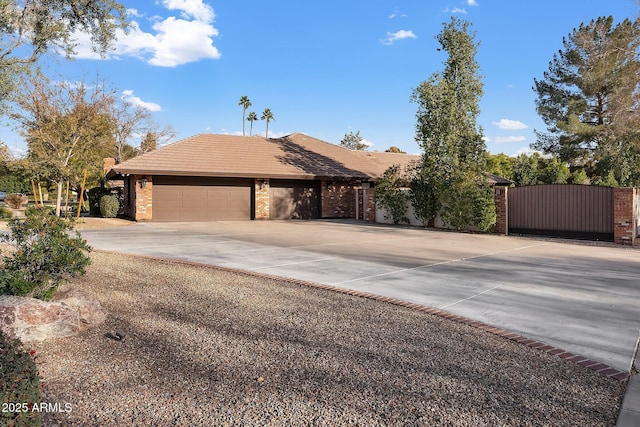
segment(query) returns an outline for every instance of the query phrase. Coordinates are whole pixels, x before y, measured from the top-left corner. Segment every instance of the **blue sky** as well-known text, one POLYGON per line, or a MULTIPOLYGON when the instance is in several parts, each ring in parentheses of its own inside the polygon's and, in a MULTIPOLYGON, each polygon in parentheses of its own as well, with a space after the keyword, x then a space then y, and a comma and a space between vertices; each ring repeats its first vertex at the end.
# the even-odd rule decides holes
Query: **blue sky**
MULTIPOLYGON (((97 74, 119 90, 125 100, 152 110, 156 122, 174 127, 177 140, 201 133, 242 134, 242 108, 237 104, 241 96, 248 95, 258 116, 269 107, 276 118, 269 125, 269 136, 275 137, 300 132, 337 144, 347 132, 359 131, 374 150, 383 151, 394 145, 410 153, 420 153, 414 138, 416 105, 410 102, 411 90, 443 67, 445 52, 438 52, 435 37, 452 15, 470 22, 480 44, 477 57, 485 82, 479 124, 483 127, 489 152, 513 155, 527 150, 535 138, 533 129, 544 130, 544 125, 535 112, 533 78, 541 77, 554 53, 562 47, 562 38, 582 23, 601 16, 613 15, 616 21, 639 14, 640 6, 632 0, 536 0, 436 0, 304 1, 280 0, 276 2, 196 0, 123 0, 135 27, 127 36, 122 35, 108 58, 98 59, 86 48, 81 34, 75 61, 47 59, 60 78, 91 81, 97 74)), ((17 152, 23 152, 26 146, 10 127, 3 127, 1 139, 17 152)), ((265 134, 265 121, 254 122, 254 134, 265 134)))

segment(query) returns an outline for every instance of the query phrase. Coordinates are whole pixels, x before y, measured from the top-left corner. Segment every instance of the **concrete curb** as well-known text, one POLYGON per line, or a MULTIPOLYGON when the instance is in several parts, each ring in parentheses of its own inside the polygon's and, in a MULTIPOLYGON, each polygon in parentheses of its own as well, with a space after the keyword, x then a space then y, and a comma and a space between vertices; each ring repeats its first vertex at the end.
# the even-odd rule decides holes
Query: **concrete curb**
POLYGON ((635 427, 640 426, 640 375, 634 375, 629 377, 626 390, 619 413, 617 420, 616 427, 635 427))

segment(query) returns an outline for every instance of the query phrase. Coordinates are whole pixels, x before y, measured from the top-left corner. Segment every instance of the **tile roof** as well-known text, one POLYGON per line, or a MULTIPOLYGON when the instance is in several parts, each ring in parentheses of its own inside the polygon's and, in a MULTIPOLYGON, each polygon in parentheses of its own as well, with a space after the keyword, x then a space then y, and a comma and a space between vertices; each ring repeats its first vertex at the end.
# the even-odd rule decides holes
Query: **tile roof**
MULTIPOLYGON (((371 179, 380 176, 388 166, 392 157, 382 155, 392 153, 373 153, 363 154, 299 133, 275 139, 254 136, 250 137, 210 134, 198 134, 113 166, 112 174, 139 174, 193 176, 298 179, 371 179)), ((392 154, 398 159, 402 158, 403 164, 407 161, 401 154, 392 154)))
MULTIPOLYGON (((280 138, 272 139, 256 136, 249 137, 213 134, 198 134, 113 166, 109 176, 131 174, 249 178, 366 180, 379 178, 391 165, 399 165, 404 168, 420 159, 420 155, 381 152, 355 151, 299 133, 295 133, 280 138)), ((510 181, 490 174, 490 179, 495 185, 510 185, 510 181)))

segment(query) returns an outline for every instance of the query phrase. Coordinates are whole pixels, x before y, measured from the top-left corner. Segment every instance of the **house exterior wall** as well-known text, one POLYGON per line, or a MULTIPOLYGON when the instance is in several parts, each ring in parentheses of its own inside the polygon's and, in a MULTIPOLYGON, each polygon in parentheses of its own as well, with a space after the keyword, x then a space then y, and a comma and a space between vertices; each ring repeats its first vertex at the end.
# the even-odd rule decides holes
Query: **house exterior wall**
POLYGON ((347 182, 321 181, 321 218, 355 218, 355 185, 347 182))
POLYGON ((270 219, 270 213, 269 209, 270 203, 270 183, 269 179, 256 179, 254 184, 255 204, 255 214, 254 218, 258 220, 270 219))
POLYGON ((125 201, 124 214, 137 221, 150 221, 152 218, 152 206, 153 180, 152 176, 140 175, 131 175, 125 179, 125 201), (146 178, 146 185, 142 184, 146 178))

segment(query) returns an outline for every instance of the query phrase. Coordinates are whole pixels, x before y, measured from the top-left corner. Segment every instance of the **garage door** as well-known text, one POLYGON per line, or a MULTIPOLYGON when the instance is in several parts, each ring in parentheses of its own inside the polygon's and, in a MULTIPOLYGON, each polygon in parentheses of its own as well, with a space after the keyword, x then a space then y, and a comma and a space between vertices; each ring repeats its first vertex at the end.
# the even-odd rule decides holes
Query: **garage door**
POLYGON ((187 178, 155 177, 153 184, 153 200, 152 215, 153 221, 201 221, 224 220, 251 220, 251 180, 232 180, 187 178))
POLYGON ((270 205, 269 210, 270 219, 311 219, 320 217, 320 183, 312 181, 295 181, 271 180, 270 185, 270 205))

